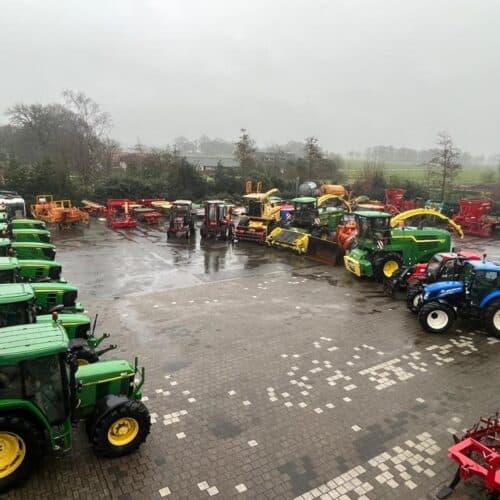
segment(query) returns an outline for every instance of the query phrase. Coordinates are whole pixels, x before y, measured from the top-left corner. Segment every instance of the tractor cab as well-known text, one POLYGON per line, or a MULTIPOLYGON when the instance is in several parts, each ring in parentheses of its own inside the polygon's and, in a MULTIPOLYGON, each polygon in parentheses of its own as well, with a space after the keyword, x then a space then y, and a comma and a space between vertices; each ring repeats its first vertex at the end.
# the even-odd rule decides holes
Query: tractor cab
POLYGON ((184 236, 187 238, 194 234, 194 219, 192 213, 192 201, 188 200, 176 200, 171 206, 169 224, 167 231, 167 236, 184 236))
POLYGON ((42 229, 26 228, 21 229, 12 229, 11 231, 12 239, 18 242, 34 242, 51 243, 51 235, 50 231, 42 229))
POLYGON ((16 258, 10 257, 0 257, 0 283, 15 283, 21 280, 19 275, 20 267, 16 258))
POLYGON ((200 230, 200 234, 203 239, 209 238, 211 236, 218 237, 222 239, 232 239, 234 230, 234 225, 232 219, 232 214, 231 205, 227 204, 223 201, 217 200, 207 200, 204 205, 204 220, 200 230))
POLYGON ((7 257, 12 256, 14 255, 14 251, 12 247, 11 240, 7 238, 0 238, 0 257, 7 257))
POLYGON ((35 297, 32 288, 28 285, 19 283, 15 284, 0 284, 0 328, 14 325, 34 323, 36 320, 36 314, 35 297))
POLYGON ((150 431, 151 424, 149 412, 141 401, 141 388, 144 382, 144 371, 124 360, 118 360, 99 362, 79 367, 75 354, 69 351, 70 343, 64 328, 56 321, 44 324, 34 324, 14 326, 0 329, 0 444, 1 471, 0 478, 0 492, 2 493, 28 476, 34 469, 38 468, 47 451, 69 451, 72 443, 72 424, 85 419, 88 439, 97 455, 108 457, 121 457, 137 449, 145 440, 150 431))
POLYGON ((55 259, 56 251, 55 245, 48 243, 24 241, 12 241, 12 247, 15 252, 16 257, 19 259, 32 259, 53 261, 55 259))
POLYGON ((389 243, 391 238, 391 232, 390 223, 391 215, 383 212, 369 211, 361 211, 354 214, 358 229, 358 240, 374 242, 383 248, 383 245, 389 243))
POLYGON ((11 237, 11 233, 10 224, 9 222, 0 220, 0 238, 9 238, 11 237))
POLYGON ((291 201, 294 207, 293 216, 293 226, 306 229, 310 229, 314 224, 319 215, 319 212, 317 206, 317 199, 313 197, 304 197, 293 198, 291 201))

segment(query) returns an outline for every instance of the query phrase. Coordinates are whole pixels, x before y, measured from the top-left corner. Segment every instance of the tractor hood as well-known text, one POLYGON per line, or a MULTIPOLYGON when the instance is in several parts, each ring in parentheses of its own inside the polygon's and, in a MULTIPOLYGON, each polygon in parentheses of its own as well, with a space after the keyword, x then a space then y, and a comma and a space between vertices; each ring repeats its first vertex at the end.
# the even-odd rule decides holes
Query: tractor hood
MULTIPOLYGON (((91 321, 88 315, 79 313, 61 313, 58 317, 59 322, 65 327, 71 326, 86 325, 90 325, 91 321)), ((52 314, 44 314, 42 315, 37 315, 37 323, 45 323, 53 321, 52 314)))
POLYGON ((81 383, 83 387, 96 384, 107 382, 113 379, 120 380, 118 379, 133 377, 135 373, 134 366, 129 362, 125 360, 110 360, 108 361, 101 361, 79 367, 76 374, 77 380, 81 383))
POLYGON ((424 289, 424 300, 428 300, 436 298, 442 298, 454 295, 462 294, 464 291, 464 286, 463 282, 457 281, 446 281, 442 282, 439 282, 425 286, 424 289))

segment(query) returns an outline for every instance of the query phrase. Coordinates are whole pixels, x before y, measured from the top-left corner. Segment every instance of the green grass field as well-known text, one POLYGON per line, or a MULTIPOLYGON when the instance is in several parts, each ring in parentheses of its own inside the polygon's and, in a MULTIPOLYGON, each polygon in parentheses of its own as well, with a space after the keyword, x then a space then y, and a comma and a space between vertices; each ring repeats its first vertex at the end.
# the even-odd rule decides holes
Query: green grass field
MULTIPOLYGON (((481 166, 468 165, 463 167, 455 182, 459 184, 476 184, 499 181, 499 177, 497 167, 480 165, 481 166)), ((425 165, 421 165, 409 163, 384 162, 384 172, 388 180, 392 176, 396 176, 402 179, 406 179, 418 182, 422 182, 426 181, 427 169, 425 165)), ((356 180, 360 175, 363 169, 365 162, 364 160, 345 160, 345 166, 344 171, 350 182, 356 180)))

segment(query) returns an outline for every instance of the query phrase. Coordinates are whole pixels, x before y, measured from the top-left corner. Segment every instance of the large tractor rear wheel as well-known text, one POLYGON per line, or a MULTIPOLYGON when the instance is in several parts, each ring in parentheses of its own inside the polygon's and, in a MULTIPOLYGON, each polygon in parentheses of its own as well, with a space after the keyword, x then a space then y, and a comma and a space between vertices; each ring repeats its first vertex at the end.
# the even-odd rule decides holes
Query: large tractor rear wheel
POLYGON ((421 307, 423 300, 423 290, 421 286, 415 287, 414 286, 408 288, 406 301, 407 307, 412 313, 417 314, 421 307))
POLYGON ((389 252, 380 254, 374 257, 372 265, 373 267, 373 275, 377 280, 381 280, 385 278, 391 278, 393 274, 401 268, 403 264, 403 260, 401 256, 397 253, 393 252, 389 252))
POLYGON ((7 415, 9 416, 0 416, 0 493, 6 491, 17 483, 27 478, 33 468, 41 457, 44 446, 44 441, 43 436, 39 429, 30 421, 25 419, 21 416, 7 415))
POLYGON ((495 336, 500 337, 500 300, 497 299, 491 302, 486 308, 484 315, 484 321, 487 331, 491 334, 495 336))
POLYGON ((429 333, 444 333, 450 329, 454 322, 456 317, 454 309, 447 305, 434 301, 423 305, 418 314, 419 321, 422 327, 429 333))
POLYGON ((128 400, 113 409, 98 421, 91 438, 96 454, 100 456, 111 457, 119 457, 130 453, 137 449, 145 440, 150 431, 151 425, 149 411, 142 402, 134 400, 128 400))

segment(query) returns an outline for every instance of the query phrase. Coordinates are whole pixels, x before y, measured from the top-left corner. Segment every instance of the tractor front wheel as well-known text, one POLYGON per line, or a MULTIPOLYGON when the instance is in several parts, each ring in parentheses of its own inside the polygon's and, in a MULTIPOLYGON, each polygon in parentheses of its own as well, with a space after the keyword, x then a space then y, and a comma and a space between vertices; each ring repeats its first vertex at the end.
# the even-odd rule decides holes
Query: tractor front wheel
POLYGON ((487 306, 484 315, 484 321, 487 331, 491 334, 495 336, 500 337, 500 300, 494 300, 487 306))
POLYGON ((376 256, 373 260, 373 274, 376 279, 381 280, 385 278, 391 278, 395 272, 396 272, 402 267, 403 263, 402 257, 397 253, 393 252, 389 252, 385 254, 380 254, 376 256))
POLYGON ((409 287, 407 293, 407 297, 406 301, 407 307, 411 312, 415 314, 419 311, 423 301, 423 291, 421 287, 409 287))
POLYGON ((91 438, 96 454, 100 456, 111 457, 119 457, 130 453, 137 449, 145 440, 150 431, 151 425, 149 411, 142 402, 134 400, 128 400, 113 409, 98 421, 91 438))
POLYGON ((17 483, 27 478, 33 468, 41 457, 44 446, 44 442, 43 435, 35 424, 21 416, 8 415, 0 417, 0 493, 6 491, 17 483))
POLYGON ((444 333, 451 328, 455 320, 455 312, 453 308, 445 304, 437 302, 429 302, 421 307, 418 316, 421 325, 428 333, 444 333))

